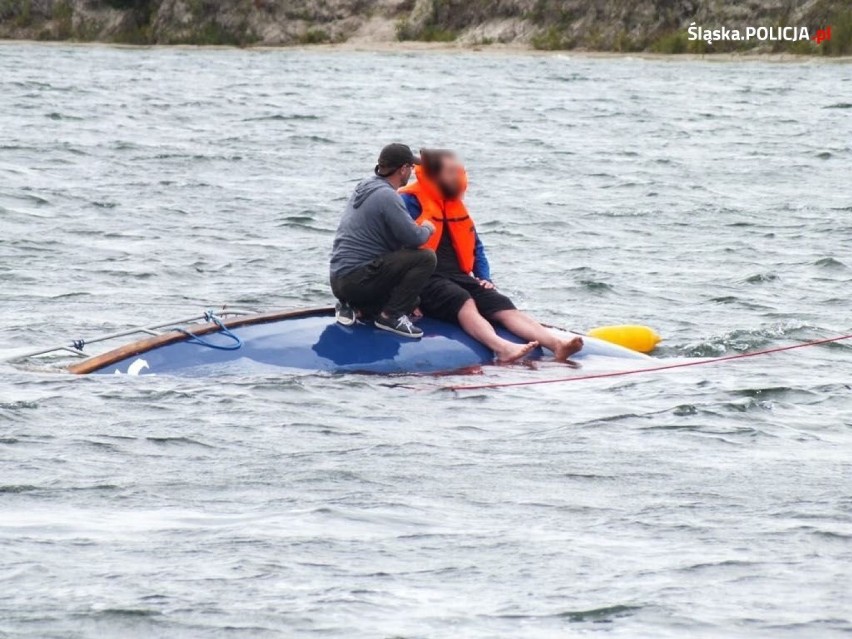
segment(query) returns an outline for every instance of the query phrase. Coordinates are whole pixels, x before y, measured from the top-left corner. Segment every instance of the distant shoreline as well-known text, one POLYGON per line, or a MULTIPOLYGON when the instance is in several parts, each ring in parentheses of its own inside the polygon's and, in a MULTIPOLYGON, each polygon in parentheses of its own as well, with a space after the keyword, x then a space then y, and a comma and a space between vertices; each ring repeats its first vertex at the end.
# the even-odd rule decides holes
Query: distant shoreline
POLYGON ((573 57, 591 59, 634 59, 658 61, 688 61, 721 62, 756 61, 778 63, 852 63, 852 56, 825 56, 802 54, 754 52, 725 52, 701 54, 691 53, 672 53, 597 51, 581 49, 547 50, 536 49, 530 46, 511 44, 472 45, 413 41, 387 42, 379 41, 353 41, 304 45, 252 45, 241 47, 229 45, 153 44, 139 45, 94 41, 15 39, 0 39, 0 46, 32 45, 51 47, 106 48, 134 50, 155 49, 197 50, 225 50, 265 52, 276 51, 320 52, 400 54, 420 53, 449 54, 518 55, 541 57, 573 57))

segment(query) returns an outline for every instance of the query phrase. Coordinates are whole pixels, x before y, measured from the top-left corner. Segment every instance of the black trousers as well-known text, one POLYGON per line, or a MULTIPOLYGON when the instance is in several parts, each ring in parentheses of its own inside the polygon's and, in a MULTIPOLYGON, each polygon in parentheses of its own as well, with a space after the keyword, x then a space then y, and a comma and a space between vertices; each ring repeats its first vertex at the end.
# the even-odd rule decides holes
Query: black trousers
POLYGON ((487 289, 481 286, 478 280, 460 272, 455 273, 436 272, 431 277, 421 292, 421 309, 425 315, 453 323, 458 323, 458 314, 462 307, 469 299, 473 299, 480 314, 490 321, 496 312, 517 309, 511 299, 494 289, 487 289))
POLYGON ((353 272, 342 276, 331 278, 331 287, 335 297, 353 307, 369 314, 384 312, 391 316, 402 314, 409 314, 418 306, 420 292, 434 271, 436 264, 436 257, 433 251, 426 249, 403 249, 378 258, 353 272))

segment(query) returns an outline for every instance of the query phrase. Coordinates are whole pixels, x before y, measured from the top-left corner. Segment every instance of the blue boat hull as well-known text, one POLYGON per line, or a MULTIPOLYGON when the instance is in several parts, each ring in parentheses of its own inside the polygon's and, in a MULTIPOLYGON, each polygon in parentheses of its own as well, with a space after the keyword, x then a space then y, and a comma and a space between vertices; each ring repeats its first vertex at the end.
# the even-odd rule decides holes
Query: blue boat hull
MULTIPOLYGON (((288 369, 346 373, 400 374, 431 374, 461 371, 493 362, 493 354, 455 325, 426 318, 418 322, 425 334, 421 340, 406 339, 377 329, 371 325, 341 326, 336 323, 331 311, 323 310, 271 321, 245 322, 230 329, 243 343, 237 350, 221 350, 182 338, 150 348, 130 349, 131 355, 85 371, 94 373, 143 375, 160 374, 211 376, 233 373, 274 371, 288 369)), ((579 360, 593 356, 627 359, 649 359, 645 355, 593 338, 585 338, 585 346, 575 357, 579 360)), ((205 341, 222 346, 232 345, 233 341, 217 330, 203 336, 205 341)), ((517 342, 522 340, 501 329, 502 336, 517 342)), ((546 354, 540 349, 532 357, 541 357, 546 354)))

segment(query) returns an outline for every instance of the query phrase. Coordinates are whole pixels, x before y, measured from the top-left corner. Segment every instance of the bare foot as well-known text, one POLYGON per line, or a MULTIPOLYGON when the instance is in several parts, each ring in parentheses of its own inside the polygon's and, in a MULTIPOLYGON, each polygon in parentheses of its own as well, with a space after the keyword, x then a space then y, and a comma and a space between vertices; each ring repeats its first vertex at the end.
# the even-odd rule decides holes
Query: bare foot
POLYGON ((503 364, 517 361, 523 358, 539 346, 539 342, 534 341, 524 344, 515 344, 508 341, 505 349, 502 349, 496 353, 498 362, 503 364))
POLYGON ((569 340, 561 340, 558 344, 555 351, 555 359, 559 362, 567 362, 569 357, 582 349, 584 343, 581 337, 575 337, 569 340))

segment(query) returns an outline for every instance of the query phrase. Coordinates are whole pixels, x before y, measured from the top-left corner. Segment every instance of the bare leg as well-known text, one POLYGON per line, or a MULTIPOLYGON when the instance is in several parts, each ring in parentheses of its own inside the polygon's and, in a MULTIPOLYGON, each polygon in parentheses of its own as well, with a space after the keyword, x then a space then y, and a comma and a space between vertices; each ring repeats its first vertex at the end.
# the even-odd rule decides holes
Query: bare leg
POLYGON ((553 352, 557 361, 564 362, 572 355, 580 350, 584 344, 581 337, 563 337, 546 328, 531 317, 518 310, 506 310, 494 313, 494 319, 514 334, 524 339, 534 340, 553 352))
POLYGON ((523 357, 540 345, 537 341, 531 341, 526 344, 517 344, 504 339, 499 336, 492 325, 479 313, 473 300, 468 299, 458 313, 458 319, 461 326, 469 335, 487 347, 495 352, 498 360, 505 363, 515 361, 523 357))

